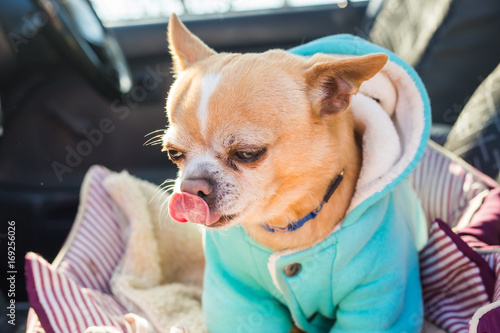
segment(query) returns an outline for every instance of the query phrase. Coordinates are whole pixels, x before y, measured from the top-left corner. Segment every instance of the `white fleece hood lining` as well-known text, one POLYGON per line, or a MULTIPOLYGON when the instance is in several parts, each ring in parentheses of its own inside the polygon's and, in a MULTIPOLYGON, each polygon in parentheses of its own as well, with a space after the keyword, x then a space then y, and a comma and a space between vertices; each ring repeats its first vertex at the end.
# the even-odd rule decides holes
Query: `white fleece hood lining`
MULTIPOLYGON (((397 99, 396 108, 391 122, 387 121, 390 119, 379 104, 360 93, 353 97, 351 108, 356 121, 364 122, 366 128, 363 138, 363 162, 355 193, 347 213, 351 212, 357 206, 376 193, 381 191, 389 184, 395 181, 414 159, 421 142, 425 126, 424 111, 424 104, 419 91, 415 83, 408 73, 400 66, 389 61, 381 72, 390 78, 397 92, 397 99)), ((381 101, 385 96, 382 89, 375 92, 381 101)), ((371 89, 376 89, 376 85, 371 89)))

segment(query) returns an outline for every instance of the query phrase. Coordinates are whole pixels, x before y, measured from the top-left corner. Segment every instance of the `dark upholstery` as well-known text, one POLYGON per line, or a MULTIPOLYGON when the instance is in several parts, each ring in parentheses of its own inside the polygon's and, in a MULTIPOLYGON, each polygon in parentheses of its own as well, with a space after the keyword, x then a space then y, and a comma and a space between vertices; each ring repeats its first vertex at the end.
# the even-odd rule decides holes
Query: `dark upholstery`
POLYGON ((451 0, 422 0, 418 1, 410 0, 386 0, 376 19, 373 27, 370 33, 370 40, 375 43, 389 49, 397 54, 410 65, 415 66, 419 61, 422 55, 428 47, 429 42, 443 20, 448 10, 451 0))
POLYGON ((453 124, 470 97, 479 85, 493 70, 500 61, 500 0, 386 0, 384 5, 375 22, 370 35, 372 41, 393 51, 416 68, 428 90, 431 102, 434 123, 453 124))
POLYGON ((458 118, 448 137, 445 147, 454 153, 458 155, 480 170, 500 182, 500 68, 500 64, 480 86, 473 95, 458 118))

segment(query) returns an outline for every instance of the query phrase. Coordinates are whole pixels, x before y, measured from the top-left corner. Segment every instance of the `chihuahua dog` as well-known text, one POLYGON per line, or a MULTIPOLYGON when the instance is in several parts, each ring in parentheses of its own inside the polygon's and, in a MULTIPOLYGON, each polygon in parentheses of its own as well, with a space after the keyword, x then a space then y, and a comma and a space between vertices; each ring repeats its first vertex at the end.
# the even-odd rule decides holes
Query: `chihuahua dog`
MULTIPOLYGON (((381 53, 346 58, 320 54, 309 57, 299 56, 280 50, 251 54, 216 53, 190 32, 173 14, 169 22, 168 37, 176 79, 170 90, 166 106, 169 124, 163 139, 163 149, 179 168, 175 189, 169 200, 169 212, 174 221, 197 223, 205 227, 207 268, 205 278, 203 305, 209 330, 213 332, 289 332, 295 324, 303 330, 314 330, 301 322, 324 319, 320 331, 327 331, 336 323, 348 327, 347 320, 360 331, 379 329, 375 321, 372 327, 357 327, 357 317, 335 315, 338 310, 350 312, 334 301, 329 311, 317 309, 305 316, 308 310, 299 309, 294 305, 299 296, 292 299, 284 288, 282 276, 273 274, 271 260, 264 259, 260 268, 247 268, 262 252, 270 258, 277 253, 303 252, 327 239, 345 217, 356 187, 362 163, 361 137, 363 129, 356 126, 350 109, 351 97, 357 93, 362 82, 375 76, 386 64, 388 55, 381 53), (243 317, 263 312, 266 326, 241 326, 243 317), (259 272, 257 277, 248 277, 261 268, 271 274, 259 272), (221 235, 215 242, 207 239, 215 234, 221 235), (236 241, 231 232, 238 232, 242 238, 236 241), (230 263, 229 256, 236 256, 235 263, 230 263)), ((297 279, 302 266, 287 265, 283 272, 283 278, 297 279)), ((379 306, 374 302, 372 312, 379 306)))

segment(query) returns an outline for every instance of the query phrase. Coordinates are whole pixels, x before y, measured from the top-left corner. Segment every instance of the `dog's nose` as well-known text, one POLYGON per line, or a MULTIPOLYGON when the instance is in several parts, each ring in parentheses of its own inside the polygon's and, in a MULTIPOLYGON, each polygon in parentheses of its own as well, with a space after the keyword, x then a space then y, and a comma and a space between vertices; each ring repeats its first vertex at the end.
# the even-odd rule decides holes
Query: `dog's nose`
POLYGON ((196 195, 202 198, 206 197, 207 196, 211 193, 213 189, 211 184, 210 183, 207 179, 186 179, 181 183, 180 187, 180 191, 187 192, 191 194, 196 195))

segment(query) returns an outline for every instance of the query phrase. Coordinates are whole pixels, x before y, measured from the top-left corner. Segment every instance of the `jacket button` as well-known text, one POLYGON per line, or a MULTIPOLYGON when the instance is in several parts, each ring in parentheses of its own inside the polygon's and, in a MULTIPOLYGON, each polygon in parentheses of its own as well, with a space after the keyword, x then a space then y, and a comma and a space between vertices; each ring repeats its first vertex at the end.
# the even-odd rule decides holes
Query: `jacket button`
POLYGON ((285 275, 289 277, 293 277, 297 275, 298 275, 301 270, 301 264, 297 263, 295 263, 293 264, 287 265, 284 270, 285 275))

